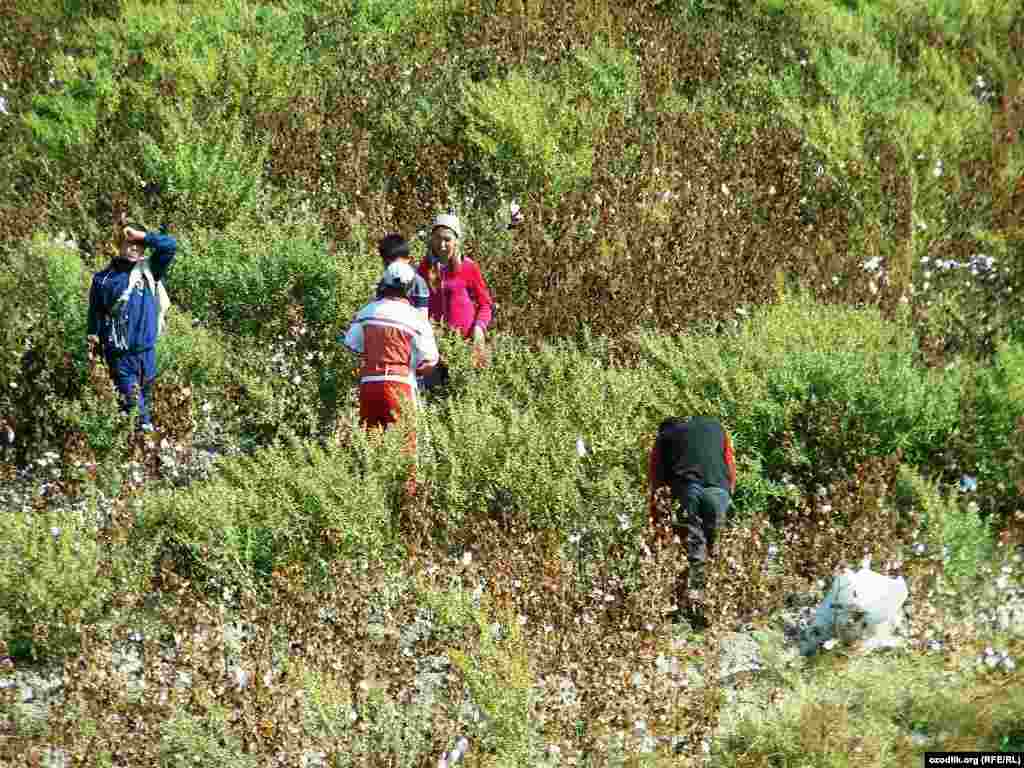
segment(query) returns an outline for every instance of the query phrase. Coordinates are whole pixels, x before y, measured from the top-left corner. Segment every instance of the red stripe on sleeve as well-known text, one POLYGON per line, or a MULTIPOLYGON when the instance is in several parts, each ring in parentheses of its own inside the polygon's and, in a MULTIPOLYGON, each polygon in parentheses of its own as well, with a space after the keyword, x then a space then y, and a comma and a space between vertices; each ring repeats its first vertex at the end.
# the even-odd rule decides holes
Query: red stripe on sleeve
POLYGON ((724 460, 728 470, 729 484, 729 488, 730 494, 734 493, 736 481, 736 472, 734 454, 732 444, 728 433, 725 433, 723 440, 723 446, 724 460))

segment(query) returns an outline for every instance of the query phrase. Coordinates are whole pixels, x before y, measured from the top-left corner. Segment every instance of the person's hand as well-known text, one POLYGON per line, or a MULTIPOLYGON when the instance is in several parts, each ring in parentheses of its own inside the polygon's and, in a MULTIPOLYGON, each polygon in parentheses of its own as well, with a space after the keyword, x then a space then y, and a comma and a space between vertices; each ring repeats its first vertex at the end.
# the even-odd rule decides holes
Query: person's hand
POLYGON ((471 358, 473 366, 477 368, 485 368, 489 363, 489 357, 485 342, 484 330, 478 326, 474 326, 473 331, 473 344, 471 358))
POLYGON ((146 233, 144 230, 140 230, 129 227, 125 227, 123 231, 126 240, 133 242, 139 242, 145 240, 146 233))

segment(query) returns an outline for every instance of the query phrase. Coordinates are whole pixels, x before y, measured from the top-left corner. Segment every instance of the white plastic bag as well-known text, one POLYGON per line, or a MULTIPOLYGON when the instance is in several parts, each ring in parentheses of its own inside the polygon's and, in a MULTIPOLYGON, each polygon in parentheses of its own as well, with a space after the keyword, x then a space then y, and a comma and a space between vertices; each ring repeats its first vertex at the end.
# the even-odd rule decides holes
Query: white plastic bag
POLYGON ((866 560, 859 571, 847 569, 835 579, 829 592, 816 609, 814 622, 802 639, 802 652, 812 653, 821 645, 834 637, 848 644, 863 642, 866 650, 883 647, 892 647, 901 644, 895 633, 903 626, 903 606, 909 593, 904 578, 891 578, 870 570, 870 561, 866 560))

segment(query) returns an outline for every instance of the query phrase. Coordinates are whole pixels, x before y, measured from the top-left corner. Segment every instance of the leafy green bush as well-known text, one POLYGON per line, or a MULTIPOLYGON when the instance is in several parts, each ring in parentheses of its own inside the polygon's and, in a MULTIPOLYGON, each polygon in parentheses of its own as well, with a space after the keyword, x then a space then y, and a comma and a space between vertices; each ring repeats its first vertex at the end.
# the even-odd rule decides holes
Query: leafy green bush
POLYGON ((365 46, 381 46, 394 39, 403 37, 412 32, 431 28, 435 25, 444 22, 446 13, 458 13, 462 4, 459 0, 452 0, 449 6, 438 0, 399 0, 395 3, 384 0, 356 0, 352 2, 344 2, 339 10, 347 10, 350 15, 351 30, 365 46))
POLYGON ((227 330, 253 334, 281 328, 289 302, 294 298, 303 305, 305 318, 318 329, 336 323, 340 301, 355 289, 356 275, 360 278, 364 296, 372 282, 366 264, 353 270, 328 253, 319 227, 311 217, 300 216, 288 221, 259 223, 249 219, 236 221, 225 230, 198 229, 183 241, 172 278, 175 299, 202 321, 214 322, 227 330), (276 323, 267 323, 268 318, 276 318, 276 323))
POLYGON ((266 141, 248 135, 243 118, 224 114, 225 110, 220 108, 201 118, 188 112, 166 112, 160 144, 150 136, 143 147, 143 170, 147 179, 160 185, 165 208, 174 220, 197 222, 210 229, 222 229, 233 219, 241 217, 251 221, 264 198, 263 174, 267 156, 266 141))
POLYGON ((923 463, 938 453, 957 425, 960 385, 957 371, 935 373, 916 367, 915 342, 906 326, 884 320, 876 311, 818 305, 803 299, 791 299, 759 311, 735 331, 721 336, 695 335, 673 339, 646 335, 642 343, 668 380, 655 396, 659 413, 705 412, 717 415, 734 431, 739 456, 750 455, 771 480, 800 479, 809 485, 828 484, 867 457, 887 456, 899 449, 911 464, 923 463))
POLYGON ((177 712, 161 725, 160 768, 183 768, 187 766, 238 768, 249 768, 258 765, 256 757, 245 753, 241 738, 229 727, 230 713, 224 706, 214 706, 209 709, 204 718, 181 711, 177 712))
POLYGON ((75 405, 86 384, 89 369, 85 343, 90 275, 76 250, 40 233, 5 262, 0 263, 0 295, 4 296, 0 327, 0 411, 15 432, 18 452, 21 457, 49 446, 59 446, 84 429, 98 450, 110 444, 116 419, 112 398, 98 396, 85 403, 75 405))
POLYGON ((995 522, 1000 525, 1009 524, 1013 515, 1021 510, 1021 500, 1024 495, 1024 352, 1024 345, 1006 341, 999 350, 991 366, 979 369, 975 375, 975 390, 965 398, 963 424, 957 446, 961 448, 965 470, 975 476, 983 512, 995 514, 995 522))
POLYGON ((442 402, 430 406, 424 416, 429 436, 428 459, 421 470, 431 483, 435 506, 455 533, 481 514, 531 528, 553 528, 565 531, 585 529, 610 535, 620 525, 612 510, 634 521, 641 518, 641 502, 635 498, 635 484, 642 475, 641 436, 636 420, 642 409, 645 381, 634 371, 605 371, 601 360, 587 350, 581 350, 568 343, 547 345, 536 351, 509 337, 493 337, 492 366, 482 370, 472 369, 469 349, 461 339, 442 338, 442 352, 452 371, 452 397, 458 397, 458 405, 442 402), (583 439, 587 457, 577 456, 577 438, 583 439))
POLYGON ((943 489, 925 480, 916 472, 903 468, 897 480, 897 498, 919 509, 921 524, 920 541, 921 551, 917 554, 941 562, 944 586, 960 593, 970 593, 976 586, 976 578, 991 561, 995 553, 995 542, 992 528, 978 513, 977 502, 961 496, 957 487, 943 489))
POLYGON ((198 324, 189 314, 173 304, 167 316, 167 325, 156 349, 158 371, 175 370, 187 381, 202 390, 221 391, 234 377, 231 367, 230 348, 231 339, 198 324))
POLYGON ((465 89, 462 108, 467 121, 466 139, 480 150, 492 165, 502 188, 514 193, 537 189, 549 183, 549 194, 555 197, 568 191, 590 176, 596 141, 612 113, 630 114, 638 91, 638 71, 630 53, 601 44, 576 53, 551 82, 526 72, 515 72, 499 82, 469 83, 465 89))
POLYGON ((89 146, 104 117, 122 111, 133 129, 160 137, 161 122, 174 116, 173 108, 165 109, 162 104, 170 96, 190 110, 197 102, 211 104, 229 94, 246 94, 247 106, 283 100, 304 89, 303 9, 285 9, 234 1, 186 6, 173 2, 158 3, 126 2, 118 19, 91 19, 80 29, 84 46, 73 54, 65 53, 54 61, 56 89, 38 94, 27 120, 41 144, 57 156, 89 146))
POLYGON ((453 663, 463 675, 472 699, 488 717, 485 736, 481 741, 485 748, 497 752, 496 765, 510 767, 530 763, 537 758, 539 737, 532 725, 531 712, 535 702, 532 693, 533 676, 522 629, 512 613, 502 616, 485 604, 473 610, 473 621, 478 637, 478 645, 471 654, 455 649, 451 652, 453 663), (495 626, 504 627, 507 637, 496 637, 495 626))
POLYGON ((1000 736, 1011 732, 1014 716, 1019 718, 1024 702, 1014 678, 989 681, 973 670, 944 669, 938 658, 913 654, 843 658, 830 665, 823 664, 814 676, 798 680, 774 707, 759 712, 752 707, 740 707, 727 714, 729 722, 713 752, 713 764, 731 768, 748 764, 752 761, 845 768, 870 762, 909 765, 924 760, 924 753, 939 750, 1000 749, 1000 736))
POLYGON ((394 555, 397 540, 391 505, 405 476, 406 463, 396 448, 399 438, 396 431, 379 445, 361 431, 354 432, 351 450, 296 443, 267 449, 252 456, 225 460, 218 477, 182 492, 159 491, 146 496, 134 534, 142 541, 157 541, 180 569, 210 586, 222 589, 261 584, 275 571, 299 562, 316 574, 330 559, 394 555))
POLYGON ((82 625, 95 622, 108 615, 111 602, 119 595, 147 585, 153 547, 145 541, 136 542, 131 548, 109 541, 98 529, 95 501, 81 510, 52 510, 40 512, 7 509, 0 519, 0 638, 9 642, 16 651, 39 657, 62 654, 74 648, 82 625))

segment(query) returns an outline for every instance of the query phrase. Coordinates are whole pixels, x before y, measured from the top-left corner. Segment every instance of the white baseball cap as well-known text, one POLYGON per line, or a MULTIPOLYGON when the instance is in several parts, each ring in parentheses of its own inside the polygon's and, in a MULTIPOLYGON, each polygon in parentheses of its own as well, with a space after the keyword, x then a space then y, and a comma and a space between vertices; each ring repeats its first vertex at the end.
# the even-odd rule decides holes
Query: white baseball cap
POLYGON ((431 232, 438 227, 445 227, 453 231, 457 238, 461 239, 462 235, 461 225, 458 217, 452 214, 438 214, 434 219, 431 226, 431 232))
POLYGON ((386 267, 382 280, 382 284, 386 287, 399 289, 408 287, 415 279, 415 271, 409 264, 401 261, 394 261, 386 267))

